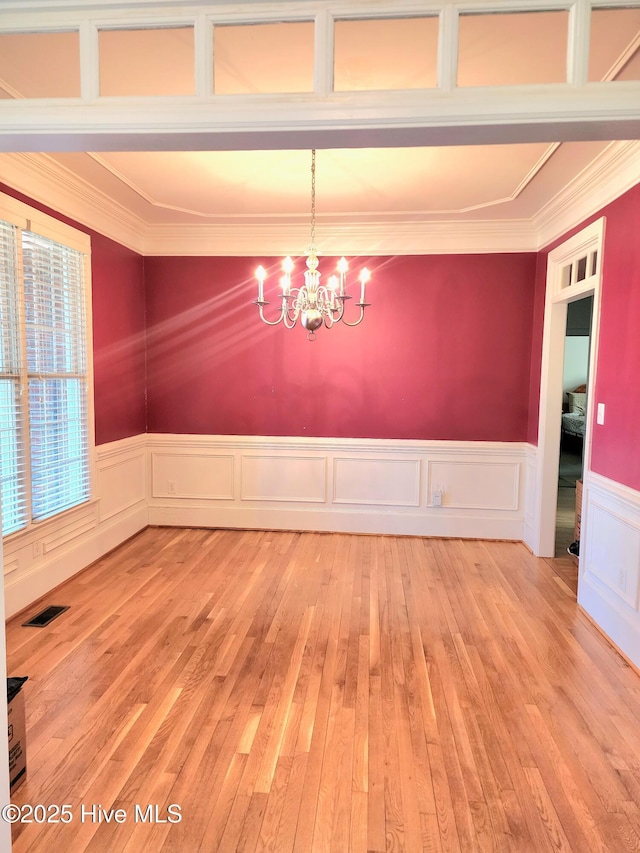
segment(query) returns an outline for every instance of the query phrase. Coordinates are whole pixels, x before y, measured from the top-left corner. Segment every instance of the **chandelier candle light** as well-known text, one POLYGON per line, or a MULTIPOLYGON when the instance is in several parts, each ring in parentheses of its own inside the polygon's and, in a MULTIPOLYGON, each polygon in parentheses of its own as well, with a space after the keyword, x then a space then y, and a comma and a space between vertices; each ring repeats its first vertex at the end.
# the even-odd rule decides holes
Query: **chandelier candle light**
POLYGON ((352 297, 347 294, 346 276, 348 268, 347 260, 343 256, 338 263, 337 274, 330 277, 327 286, 321 286, 315 242, 315 204, 316 194, 315 179, 316 153, 315 148, 312 153, 311 178, 311 242, 306 261, 307 269, 304 273, 304 284, 298 287, 292 287, 292 274, 294 270, 294 264, 290 256, 284 259, 282 266, 284 274, 280 279, 282 301, 280 314, 275 320, 268 320, 264 315, 264 306, 270 303, 264 299, 264 283, 267 275, 264 267, 259 266, 255 273, 258 283, 258 298, 254 302, 258 307, 261 320, 268 325, 276 325, 282 323, 288 328, 293 328, 298 320, 308 333, 307 337, 310 341, 315 339, 315 332, 323 323, 328 329, 338 322, 342 322, 348 326, 357 326, 364 318, 364 310, 370 303, 365 302, 365 286, 371 275, 365 266, 360 273, 360 301, 355 304, 360 310, 360 315, 354 322, 344 320, 345 302, 352 297))

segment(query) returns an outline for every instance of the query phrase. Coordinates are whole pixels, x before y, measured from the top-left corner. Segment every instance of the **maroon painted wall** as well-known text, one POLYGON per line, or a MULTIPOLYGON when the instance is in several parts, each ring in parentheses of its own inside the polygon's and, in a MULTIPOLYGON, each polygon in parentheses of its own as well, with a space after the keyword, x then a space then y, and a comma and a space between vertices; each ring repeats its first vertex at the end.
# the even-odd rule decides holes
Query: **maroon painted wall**
POLYGON ((97 445, 146 432, 145 392, 145 322, 143 258, 134 252, 82 225, 4 185, 0 184, 1 191, 90 235, 92 248, 92 293, 93 315, 95 435, 97 445))
MULTIPOLYGON (((148 346, 147 361, 148 431, 166 433, 239 434, 375 438, 521 441, 527 440, 536 254, 529 254, 394 257, 363 260, 374 274, 368 289, 369 308, 362 326, 352 329, 341 326, 319 330, 316 341, 308 342, 302 329, 269 328, 260 322, 252 300, 256 298, 255 269, 260 262, 277 278, 275 259, 158 257, 145 259, 148 346)), ((334 268, 332 259, 321 260, 321 272, 334 268)))
MULTIPOLYGON (((591 466, 594 471, 624 485, 640 491, 640 340, 640 195, 640 183, 544 249, 539 255, 539 268, 546 272, 548 252, 602 215, 606 220, 605 229, 599 337, 596 375, 595 402, 604 402, 606 407, 605 425, 593 425, 591 466)), ((532 351, 532 374, 540 372, 541 341, 532 351)), ((530 408, 530 436, 534 422, 537 442, 538 404, 530 408)))
POLYGON ((596 378, 596 400, 606 404, 605 425, 594 425, 592 464, 593 470, 640 491, 640 193, 640 184, 602 211, 607 219, 605 238, 598 367, 596 378))
POLYGON ((92 235, 92 281, 94 360, 95 418, 96 445, 146 432, 145 386, 146 382, 145 348, 145 302, 143 257, 99 235, 92 235))

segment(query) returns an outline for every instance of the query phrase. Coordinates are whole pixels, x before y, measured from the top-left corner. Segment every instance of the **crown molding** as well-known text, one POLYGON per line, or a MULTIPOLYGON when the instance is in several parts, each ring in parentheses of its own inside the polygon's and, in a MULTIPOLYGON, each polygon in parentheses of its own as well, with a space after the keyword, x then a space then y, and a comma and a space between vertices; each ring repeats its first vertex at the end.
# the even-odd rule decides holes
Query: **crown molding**
MULTIPOLYGON (((435 254, 515 252, 535 251, 536 235, 528 222, 492 221, 389 221, 384 222, 337 224, 323 224, 316 241, 319 255, 336 256, 435 254)), ((309 229, 306 223, 286 225, 252 224, 204 224, 196 226, 157 226, 148 232, 144 242, 144 255, 201 256, 277 256, 306 253, 309 243, 309 229)))
POLYGON ((637 184, 640 180, 640 141, 629 141, 613 142, 554 197, 539 210, 532 219, 532 226, 538 237, 537 249, 542 249, 579 225, 637 184))
MULTIPOLYGON (((0 165, 4 182, 29 197, 143 255, 156 256, 276 256, 306 253, 309 242, 309 222, 238 220, 225 222, 182 224, 149 224, 44 154, 0 153, 0 165)), ((325 221, 318 230, 318 248, 323 255, 455 254, 536 251, 537 235, 529 222, 504 220, 434 220, 402 214, 372 221, 325 221)))
POLYGON ((34 200, 138 253, 142 253, 142 241, 148 226, 145 222, 127 209, 44 154, 36 153, 0 153, 0 172, 4 183, 34 200))

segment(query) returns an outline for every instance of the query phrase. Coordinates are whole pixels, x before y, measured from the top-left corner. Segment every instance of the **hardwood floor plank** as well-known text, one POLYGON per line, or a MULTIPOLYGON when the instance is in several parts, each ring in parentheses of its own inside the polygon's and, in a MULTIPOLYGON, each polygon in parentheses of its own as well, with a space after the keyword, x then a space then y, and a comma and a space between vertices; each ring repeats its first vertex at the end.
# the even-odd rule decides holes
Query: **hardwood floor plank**
POLYGON ((293 694, 300 669, 303 655, 315 609, 314 607, 306 607, 296 638, 295 644, 291 654, 287 671, 280 691, 280 695, 268 742, 257 777, 254 784, 254 791, 265 793, 269 793, 272 780, 274 779, 276 765, 280 756, 287 720, 290 713, 293 694))
POLYGON ((299 813, 300 811, 304 779, 307 771, 308 755, 303 753, 291 756, 291 771, 289 775, 283 801, 275 848, 276 851, 286 853, 294 848, 299 813))
POLYGON ((148 528, 56 590, 49 601, 69 604, 71 609, 45 629, 22 628, 23 616, 7 623, 9 673, 30 676, 24 688, 28 736, 28 776, 13 797, 14 803, 70 803, 75 818, 72 825, 15 824, 14 849, 19 853, 58 852, 136 853, 140 850, 217 853, 386 853, 390 851, 554 851, 623 853, 640 850, 640 679, 579 610, 561 571, 516 543, 284 532, 148 528), (80 820, 81 808, 124 811, 126 822, 80 820), (158 822, 135 820, 136 808, 157 810, 158 822), (169 805, 180 807, 180 822, 166 821, 169 805))
POLYGON ((384 771, 385 759, 383 723, 381 679, 379 675, 370 675, 369 684, 369 753, 368 762, 369 774, 367 786, 369 795, 368 800, 369 819, 367 844, 368 850, 374 853, 384 853, 386 845, 385 777, 384 771))
POLYGON ((547 830, 550 848, 554 850, 568 851, 572 849, 552 801, 542 779, 540 772, 535 768, 525 768, 524 773, 532 793, 535 804, 547 830))

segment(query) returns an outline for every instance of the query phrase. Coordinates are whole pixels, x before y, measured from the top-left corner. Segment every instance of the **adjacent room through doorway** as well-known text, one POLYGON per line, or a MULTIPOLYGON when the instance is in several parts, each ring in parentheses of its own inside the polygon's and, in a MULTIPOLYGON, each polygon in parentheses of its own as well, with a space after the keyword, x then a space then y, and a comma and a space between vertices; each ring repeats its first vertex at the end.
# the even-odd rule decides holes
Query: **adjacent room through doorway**
POLYGON ((558 484, 558 494, 555 553, 557 557, 565 556, 572 542, 579 540, 579 506, 581 495, 580 485, 582 481, 584 462, 584 445, 587 411, 587 392, 593 304, 593 295, 568 304, 564 352, 563 381, 563 396, 558 484))

